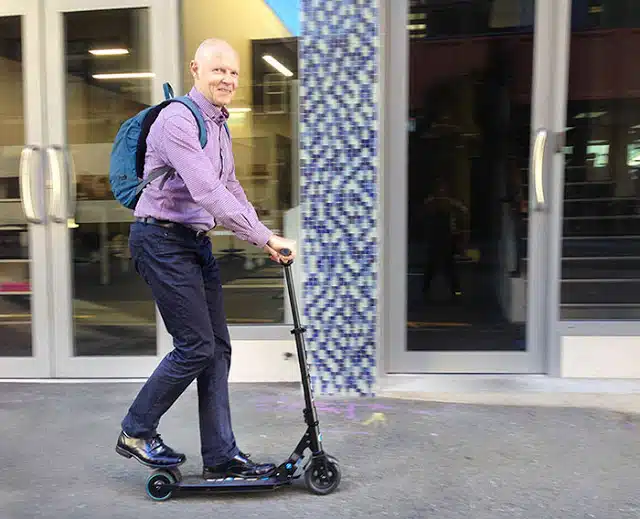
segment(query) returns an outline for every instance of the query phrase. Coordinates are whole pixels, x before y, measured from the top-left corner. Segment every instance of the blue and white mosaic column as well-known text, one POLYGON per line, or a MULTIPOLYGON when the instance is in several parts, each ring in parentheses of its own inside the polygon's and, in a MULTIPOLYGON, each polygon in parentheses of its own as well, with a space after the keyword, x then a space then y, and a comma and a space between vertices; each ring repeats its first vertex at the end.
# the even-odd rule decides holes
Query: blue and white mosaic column
POLYGON ((300 163, 301 167, 302 257, 305 274, 303 293, 309 355, 314 391, 324 394, 372 394, 374 381, 376 354, 378 247, 377 217, 378 213, 378 57, 379 41, 378 0, 302 0, 300 50, 300 163))

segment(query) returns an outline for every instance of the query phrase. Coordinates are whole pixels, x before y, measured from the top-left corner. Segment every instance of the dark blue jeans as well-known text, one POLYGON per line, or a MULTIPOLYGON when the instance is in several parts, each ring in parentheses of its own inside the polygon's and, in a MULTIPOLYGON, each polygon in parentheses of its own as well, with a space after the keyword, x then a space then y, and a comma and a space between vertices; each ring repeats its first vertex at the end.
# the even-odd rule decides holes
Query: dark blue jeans
POLYGON ((174 349, 166 355, 140 391, 122 422, 123 430, 132 437, 146 437, 155 434, 161 417, 197 377, 202 459, 206 466, 216 465, 227 461, 239 452, 232 429, 229 403, 228 380, 231 357, 231 345, 223 307, 223 295, 218 266, 211 250, 211 242, 206 235, 198 237, 193 231, 183 227, 166 228, 161 226, 137 222, 132 225, 130 236, 130 248, 135 268, 151 288, 153 295, 168 331, 173 337, 174 349))

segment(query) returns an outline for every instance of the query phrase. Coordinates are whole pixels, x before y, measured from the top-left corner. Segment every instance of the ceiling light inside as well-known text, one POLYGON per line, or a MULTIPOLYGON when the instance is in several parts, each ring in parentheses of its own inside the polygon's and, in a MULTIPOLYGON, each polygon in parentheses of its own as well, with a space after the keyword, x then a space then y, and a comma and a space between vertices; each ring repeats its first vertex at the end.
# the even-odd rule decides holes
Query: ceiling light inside
POLYGON ((110 48, 106 49, 93 49, 89 50, 89 53, 95 56, 112 56, 125 55, 129 54, 129 50, 124 48, 110 48))
POLYGON ((113 80, 122 79, 143 79, 154 78, 155 74, 151 72, 141 72, 139 73, 116 73, 94 74, 92 77, 95 79, 106 80, 115 79, 113 80))
POLYGON ((271 55, 263 55, 263 59, 268 63, 275 69, 282 74, 287 77, 293 77, 293 72, 291 71, 271 55))

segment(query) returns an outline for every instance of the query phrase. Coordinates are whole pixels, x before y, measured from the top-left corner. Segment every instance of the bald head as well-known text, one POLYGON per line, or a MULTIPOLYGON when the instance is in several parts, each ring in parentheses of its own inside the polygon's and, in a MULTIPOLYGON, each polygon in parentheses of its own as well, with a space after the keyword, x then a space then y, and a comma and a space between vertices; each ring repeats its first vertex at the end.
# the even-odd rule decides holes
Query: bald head
POLYGON ((198 47, 190 64, 190 69, 194 82, 194 87, 213 104, 220 107, 228 105, 231 101, 238 86, 239 70, 239 57, 235 50, 225 41, 211 38, 203 41, 198 47))
POLYGON ((220 39, 210 38, 203 41, 196 50, 193 61, 202 63, 206 62, 216 55, 225 54, 234 54, 237 60, 238 57, 236 52, 229 43, 220 39))

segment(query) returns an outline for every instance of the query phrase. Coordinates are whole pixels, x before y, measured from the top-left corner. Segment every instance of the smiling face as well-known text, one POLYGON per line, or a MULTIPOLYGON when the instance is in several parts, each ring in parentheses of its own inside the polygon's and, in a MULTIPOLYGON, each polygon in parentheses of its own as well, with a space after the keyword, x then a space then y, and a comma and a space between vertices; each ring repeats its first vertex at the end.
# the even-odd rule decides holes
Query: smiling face
POLYGON ((214 40, 205 40, 198 49, 190 67, 196 89, 213 104, 220 107, 227 106, 233 98, 238 85, 239 75, 239 60, 236 52, 225 42, 214 40))

